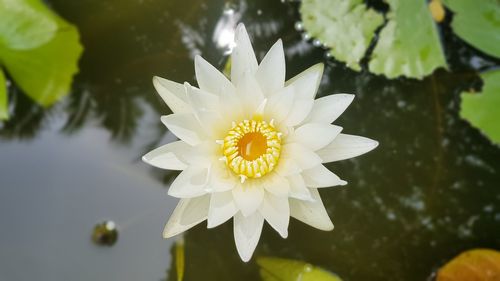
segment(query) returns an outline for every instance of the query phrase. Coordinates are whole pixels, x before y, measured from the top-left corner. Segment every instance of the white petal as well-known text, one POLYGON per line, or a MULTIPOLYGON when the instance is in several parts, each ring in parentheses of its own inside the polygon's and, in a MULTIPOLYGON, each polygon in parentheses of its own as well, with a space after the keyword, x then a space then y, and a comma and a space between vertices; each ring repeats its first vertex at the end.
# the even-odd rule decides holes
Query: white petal
POLYGON ((321 164, 311 169, 305 170, 302 172, 302 176, 305 182, 306 186, 315 188, 328 187, 340 185, 345 185, 348 183, 340 179, 339 177, 322 165, 321 164))
POLYGON ((306 146, 312 150, 315 151, 324 147, 330 143, 339 135, 343 128, 334 125, 323 123, 308 123, 298 127, 288 139, 287 137, 287 142, 297 142, 306 146))
POLYGON ((243 216, 241 213, 237 213, 234 217, 234 235, 236 247, 239 254, 242 260, 246 262, 250 260, 257 245, 261 235, 264 219, 260 213, 257 212, 252 215, 247 217, 243 216))
POLYGON ((283 48, 283 44, 280 38, 271 48, 266 55, 259 66, 255 75, 257 80, 258 81, 265 96, 269 96, 276 92, 284 87, 285 77, 285 58, 283 48))
POLYGON ((266 106, 266 115, 269 119, 273 119, 277 122, 280 122, 286 118, 289 114, 292 109, 294 102, 294 94, 293 89, 289 88, 284 88, 279 91, 273 95, 269 96, 266 106))
POLYGON ((285 239, 288 235, 288 229, 290 214, 289 203, 287 197, 278 197, 268 193, 266 193, 262 204, 259 210, 262 215, 269 224, 285 239))
MULTIPOLYGON (((256 109, 261 105, 264 100, 264 96, 260 88, 260 87, 255 79, 254 75, 250 74, 250 72, 245 72, 242 77, 240 83, 236 84, 238 94, 242 102, 247 114, 254 114, 256 109)), ((247 117, 250 118, 251 116, 247 117)))
POLYGON ((207 167, 197 166, 190 166, 180 173, 174 180, 169 188, 168 193, 171 196, 181 198, 191 198, 200 196, 206 194, 206 187, 208 183, 209 170, 207 167))
POLYGON ((275 169, 276 173, 284 177, 295 174, 299 174, 302 170, 300 166, 291 158, 283 157, 283 153, 278 164, 275 169))
POLYGON ((212 193, 210 201, 210 207, 208 215, 208 228, 213 228, 225 222, 229 219, 235 215, 238 210, 233 199, 232 193, 229 191, 226 192, 212 193))
POLYGON ((258 66, 257 60, 254 53, 249 36, 244 25, 240 23, 237 27, 235 33, 235 46, 232 52, 231 71, 231 80, 235 85, 239 84, 245 72, 249 72, 253 76, 257 70, 258 66))
POLYGON ((189 103, 192 107, 194 111, 220 111, 220 103, 219 98, 217 95, 201 90, 197 88, 193 87, 186 82, 185 85, 187 95, 187 99, 189 103))
POLYGON ((310 149, 300 144, 296 143, 291 143, 289 144, 285 144, 282 148, 282 158, 293 161, 299 165, 302 170, 309 169, 314 167, 321 163, 321 158, 315 153, 310 149))
POLYGON ((179 138, 189 144, 193 145, 200 144, 201 140, 205 139, 205 135, 204 130, 196 118, 195 115, 187 113, 181 114, 171 114, 166 116, 162 116, 161 120, 169 130, 179 138))
POLYGON ((290 186, 287 179, 280 175, 276 173, 271 175, 267 175, 266 177, 262 178, 262 184, 267 191, 277 196, 282 197, 287 197, 290 189, 290 186))
POLYGON ((151 165, 162 169, 173 170, 183 170, 187 168, 187 164, 181 157, 181 155, 188 153, 192 150, 192 147, 186 143, 182 141, 174 141, 176 142, 169 143, 153 150, 142 157, 143 161, 151 165))
POLYGON ((259 207, 262 202, 264 195, 264 191, 261 186, 253 185, 249 182, 245 182, 244 184, 240 184, 233 188, 232 191, 233 197, 235 201, 238 208, 244 216, 248 216, 254 213, 259 207))
POLYGON ((339 134, 331 143, 322 149, 316 152, 321 158, 323 163, 337 161, 346 159, 358 156, 368 152, 372 150, 378 146, 378 142, 364 137, 352 135, 344 134, 339 134))
POLYGON ((221 91, 224 87, 232 87, 232 83, 222 73, 200 56, 196 54, 195 59, 195 68, 196 78, 200 88, 201 89, 216 95, 219 95, 221 91))
POLYGON ((315 189, 310 189, 314 201, 303 201, 294 199, 290 199, 290 212, 291 216, 309 225, 321 230, 328 231, 333 230, 334 227, 325 209, 318 191, 315 189))
POLYGON ((319 63, 307 69, 296 76, 292 78, 286 82, 286 86, 294 87, 297 98, 306 99, 314 99, 320 84, 323 72, 324 67, 322 63, 319 63))
POLYGON ((191 106, 187 103, 187 99, 185 90, 184 85, 175 82, 159 77, 155 76, 153 79, 153 84, 155 88, 159 94, 168 106, 172 111, 174 113, 185 113, 192 112, 191 106))
POLYGON ((305 123, 313 122, 324 123, 332 123, 344 112, 354 99, 354 95, 348 94, 335 94, 320 98, 314 101, 314 105, 309 115, 304 122, 305 123))
POLYGON ((290 191, 289 196, 296 199, 313 201, 311 194, 304 181, 303 177, 299 174, 295 174, 287 177, 288 180, 290 185, 290 191))
MULTIPOLYGON (((296 99, 289 113, 284 122, 286 126, 292 127, 297 125, 304 121, 307 117, 312 109, 314 104, 314 100, 312 99, 296 99)), ((296 91, 294 95, 297 95, 296 91)))
POLYGON ((212 165, 210 181, 210 187, 212 192, 222 192, 230 190, 234 188, 238 184, 239 184, 238 180, 235 176, 227 167, 223 162, 217 159, 212 165))
POLYGON ((169 238, 185 231, 203 221, 207 218, 210 197, 207 195, 203 196, 189 199, 181 199, 178 204, 171 216, 164 229, 163 234, 163 238, 169 238))

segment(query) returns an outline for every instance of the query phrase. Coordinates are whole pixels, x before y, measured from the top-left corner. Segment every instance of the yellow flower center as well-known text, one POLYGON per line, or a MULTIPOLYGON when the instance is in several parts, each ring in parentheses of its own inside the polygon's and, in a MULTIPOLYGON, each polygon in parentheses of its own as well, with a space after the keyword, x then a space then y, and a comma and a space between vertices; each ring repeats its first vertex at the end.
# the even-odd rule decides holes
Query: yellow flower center
POLYGON ((223 153, 228 167, 241 178, 242 182, 248 178, 259 178, 272 171, 276 166, 280 157, 281 147, 281 134, 275 128, 272 123, 268 123, 265 121, 255 120, 245 120, 237 124, 235 122, 223 141, 223 153))

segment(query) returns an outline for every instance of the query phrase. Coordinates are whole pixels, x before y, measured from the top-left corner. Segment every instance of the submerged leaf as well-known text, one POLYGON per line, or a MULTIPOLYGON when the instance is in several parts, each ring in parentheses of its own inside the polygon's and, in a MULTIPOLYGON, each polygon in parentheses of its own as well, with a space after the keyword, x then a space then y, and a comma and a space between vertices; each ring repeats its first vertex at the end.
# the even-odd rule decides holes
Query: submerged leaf
POLYGON ((18 50, 25 50, 37 47, 46 43, 53 38, 57 30, 58 26, 52 12, 41 2, 37 0, 0 0, 0 47, 18 50))
POLYGON ((269 257, 262 257, 257 259, 257 262, 260 267, 260 275, 264 281, 294 281, 298 280, 305 281, 342 281, 339 277, 327 271, 307 263, 301 261, 269 257))
POLYGON ((309 34, 330 48, 330 53, 338 60, 344 62, 350 67, 355 70, 360 70, 359 62, 364 56, 374 35, 375 30, 383 23, 383 16, 372 9, 366 7, 362 0, 303 0, 300 9, 303 25, 309 34))
POLYGON ((0 120, 3 120, 8 119, 8 103, 7 90, 7 86, 5 76, 1 68, 0 69, 0 120))
POLYGON ((500 252, 486 249, 476 249, 474 250, 470 250, 462 253, 453 259, 440 269, 437 275, 437 281, 496 281, 500 280, 500 252))
POLYGON ((381 32, 376 46, 373 52, 369 66, 370 71, 377 74, 383 74, 389 78, 394 78, 399 76, 403 76, 422 79, 421 78, 431 73, 438 67, 447 67, 437 30, 434 23, 425 1, 419 0, 408 0, 404 1, 394 0, 387 0, 391 10, 388 14, 388 22, 381 32))
POLYGON ((461 93, 461 109, 460 113, 461 117, 469 121, 474 126, 480 130, 489 138, 493 141, 500 144, 500 128, 499 124, 500 116, 500 70, 486 72, 480 75, 484 83, 483 88, 481 93, 461 93))
MULTIPOLYGON (((0 59, 12 78, 23 91, 34 100, 43 106, 47 106, 52 104, 60 98, 68 93, 74 74, 78 72, 78 68, 77 63, 82 51, 82 47, 79 42, 79 34, 75 26, 68 23, 53 13, 45 16, 54 21, 57 25, 57 30, 51 40, 40 46, 30 49, 20 49, 0 47, 0 59)), ((24 3, 37 7, 43 4, 38 0, 24 0, 24 3)), ((9 0, 0 0, 1 1, 11 1, 9 0)))
POLYGON ((468 43, 482 51, 490 55, 500 58, 500 1, 496 0, 483 0, 479 1, 473 0, 446 0, 445 5, 453 11, 454 15, 451 26, 456 34, 468 43))

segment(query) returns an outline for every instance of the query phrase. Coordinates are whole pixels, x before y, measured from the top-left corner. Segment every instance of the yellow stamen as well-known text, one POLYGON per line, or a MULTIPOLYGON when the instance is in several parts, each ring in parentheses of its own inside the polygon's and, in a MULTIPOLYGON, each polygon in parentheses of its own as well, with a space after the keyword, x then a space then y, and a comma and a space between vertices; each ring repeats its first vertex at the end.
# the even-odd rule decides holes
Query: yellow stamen
POLYGON ((274 127, 272 123, 270 124, 265 121, 251 119, 253 120, 244 120, 237 124, 233 121, 233 126, 224 139, 222 149, 225 157, 227 166, 240 177, 242 182, 247 178, 258 178, 263 176, 273 170, 276 166, 280 157, 281 147, 281 134, 274 127))

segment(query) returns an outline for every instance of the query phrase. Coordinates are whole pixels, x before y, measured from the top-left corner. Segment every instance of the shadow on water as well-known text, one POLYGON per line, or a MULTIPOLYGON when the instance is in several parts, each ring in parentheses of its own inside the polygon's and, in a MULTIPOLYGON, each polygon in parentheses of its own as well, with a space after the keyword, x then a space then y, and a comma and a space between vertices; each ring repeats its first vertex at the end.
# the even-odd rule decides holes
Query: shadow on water
MULTIPOLYGON (((0 154, 13 144, 31 141, 37 151, 46 147, 36 143, 45 133, 64 143, 87 138, 94 139, 88 130, 105 130, 106 136, 99 143, 118 148, 111 153, 137 168, 139 156, 152 149, 175 138, 159 122, 159 115, 169 114, 169 110, 155 93, 150 80, 153 75, 194 83, 193 55, 201 54, 221 70, 229 47, 225 35, 240 21, 244 21, 254 40, 254 48, 261 59, 277 38, 283 38, 287 59, 287 77, 291 77, 308 66, 318 62, 327 62, 319 95, 344 92, 357 94, 355 101, 337 123, 345 128, 344 132, 366 136, 380 141, 380 148, 366 156, 328 165, 350 183, 346 187, 321 190, 323 199, 336 227, 333 232, 321 232, 295 221, 290 224, 289 239, 283 240, 268 227, 264 228, 255 256, 274 256, 303 260, 335 272, 345 280, 424 280, 443 263, 463 250, 481 247, 500 248, 500 189, 500 150, 459 117, 459 92, 480 85, 476 71, 500 66, 499 61, 478 53, 455 37, 446 25, 443 29, 444 47, 450 67, 449 71, 439 70, 422 81, 407 79, 388 80, 365 72, 355 73, 332 59, 325 60, 324 51, 302 40, 294 25, 299 19, 296 4, 276 1, 178 1, 140 0, 74 1, 50 0, 52 7, 79 27, 85 49, 72 94, 52 108, 42 109, 11 86, 12 118, 0 128, 0 154)), ((185 280, 260 280, 255 262, 242 263, 237 256, 232 236, 232 224, 228 223, 213 230, 207 230, 203 224, 186 233, 186 257, 185 280)), ((152 177, 167 186, 177 174, 140 167, 137 183, 122 183, 134 187, 136 191, 127 194, 132 197, 142 192, 136 185, 154 186, 147 179, 152 177)), ((162 240, 146 241, 140 236, 128 236, 125 229, 121 243, 130 246, 120 254, 134 255, 134 245, 155 247, 162 240)), ((155 260, 154 274, 146 272, 139 280, 159 280, 171 258, 155 260)), ((14 171, 15 166, 4 165, 2 173, 13 174, 9 181, 14 183, 22 173, 14 171)), ((86 268, 113 279, 113 273, 120 268, 86 268)), ((150 260, 127 260, 126 266, 141 268, 150 260)), ((87 261, 104 253, 91 249, 82 260, 87 261)), ((164 202, 156 202, 164 221, 168 216, 164 202)), ((60 276, 47 274, 36 279, 57 281, 60 276)), ((156 237, 162 233, 159 225, 147 232, 156 237)), ((168 280, 175 280, 175 271, 171 265, 168 280)), ((120 167, 120 162, 97 157, 99 161, 109 161, 120 167)), ((100 195, 92 188, 89 200, 100 195)), ((169 200, 168 210, 172 210, 176 200, 169 200)), ((114 205, 133 201, 125 197, 114 205)), ((29 269, 17 264, 18 270, 25 270, 30 277, 29 269)), ((163 192, 158 195, 149 189, 151 196, 167 196, 163 192)), ((61 241, 72 241, 61 232, 61 241)), ((116 253, 110 253, 108 259, 117 259, 116 253)), ((83 217, 88 209, 82 206, 83 217)), ((69 219, 68 226, 77 223, 69 219)), ((7 259, 0 253, 0 260, 7 259)), ((108 179, 117 175, 110 173, 108 179)))

